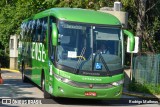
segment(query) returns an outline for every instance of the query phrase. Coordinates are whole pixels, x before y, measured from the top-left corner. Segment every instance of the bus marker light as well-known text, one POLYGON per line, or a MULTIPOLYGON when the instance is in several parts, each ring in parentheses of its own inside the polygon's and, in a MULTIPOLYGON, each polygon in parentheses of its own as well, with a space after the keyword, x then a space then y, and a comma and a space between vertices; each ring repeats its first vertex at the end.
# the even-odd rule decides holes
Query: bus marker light
POLYGON ((60 92, 64 93, 64 90, 60 87, 57 88, 61 91, 60 92))

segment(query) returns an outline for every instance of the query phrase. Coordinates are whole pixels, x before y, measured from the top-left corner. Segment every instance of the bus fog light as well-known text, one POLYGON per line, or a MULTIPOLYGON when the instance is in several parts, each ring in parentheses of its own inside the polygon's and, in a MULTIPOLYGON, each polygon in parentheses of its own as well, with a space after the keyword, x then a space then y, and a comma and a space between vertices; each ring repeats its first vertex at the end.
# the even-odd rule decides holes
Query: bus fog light
POLYGON ((60 87, 58 87, 58 88, 60 92, 64 93, 64 90, 60 87))

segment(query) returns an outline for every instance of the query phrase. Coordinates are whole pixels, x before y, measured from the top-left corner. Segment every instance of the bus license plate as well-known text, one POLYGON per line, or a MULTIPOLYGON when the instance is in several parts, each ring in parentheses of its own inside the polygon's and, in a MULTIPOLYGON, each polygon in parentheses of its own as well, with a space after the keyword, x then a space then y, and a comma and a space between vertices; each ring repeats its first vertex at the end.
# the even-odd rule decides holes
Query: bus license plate
POLYGON ((85 92, 85 96, 97 96, 96 92, 85 92))

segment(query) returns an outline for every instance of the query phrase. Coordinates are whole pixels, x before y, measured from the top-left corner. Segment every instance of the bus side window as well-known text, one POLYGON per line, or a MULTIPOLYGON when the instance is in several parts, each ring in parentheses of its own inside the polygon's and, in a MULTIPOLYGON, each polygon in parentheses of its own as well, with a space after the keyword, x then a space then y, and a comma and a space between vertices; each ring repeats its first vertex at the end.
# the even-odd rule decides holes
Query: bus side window
POLYGON ((26 43, 27 36, 28 24, 29 23, 25 23, 25 25, 24 30, 25 28, 24 36, 24 40, 26 43))
POLYGON ((28 34, 29 40, 31 37, 31 33, 32 25, 32 21, 29 21, 28 28, 28 34))
POLYGON ((27 29, 26 27, 27 33, 27 38, 29 34, 29 22, 27 22, 27 29))
POLYGON ((24 29, 25 25, 26 24, 22 23, 21 26, 20 39, 20 40, 24 40, 23 39, 25 32, 24 34, 25 31, 25 27, 24 29))
POLYGON ((47 20, 45 19, 44 18, 42 22, 42 26, 41 31, 42 29, 41 33, 40 42, 43 42, 44 44, 46 35, 47 25, 47 20))
POLYGON ((26 28, 26 32, 25 39, 26 37, 25 41, 27 42, 30 34, 29 33, 29 22, 27 22, 26 28))
POLYGON ((41 31, 42 25, 40 20, 38 18, 37 22, 36 31, 36 41, 39 42, 40 42, 41 31))
POLYGON ((27 23, 24 23, 24 38, 26 36, 27 32, 27 23))
POLYGON ((35 19, 32 25, 33 31, 32 41, 35 42, 36 42, 36 31, 37 21, 35 19))
POLYGON ((31 26, 31 38, 33 42, 34 40, 36 28, 36 22, 37 21, 33 20, 31 26))

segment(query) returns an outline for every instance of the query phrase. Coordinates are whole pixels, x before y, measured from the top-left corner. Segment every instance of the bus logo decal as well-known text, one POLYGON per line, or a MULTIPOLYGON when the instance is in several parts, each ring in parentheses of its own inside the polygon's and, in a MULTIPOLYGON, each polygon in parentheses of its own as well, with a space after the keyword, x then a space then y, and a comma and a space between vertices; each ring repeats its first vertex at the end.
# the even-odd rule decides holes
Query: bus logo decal
POLYGON ((41 43, 32 42, 32 59, 35 59, 39 61, 45 62, 46 57, 45 48, 44 50, 44 45, 41 43))
POLYGON ((93 84, 89 84, 89 88, 93 88, 93 84))

